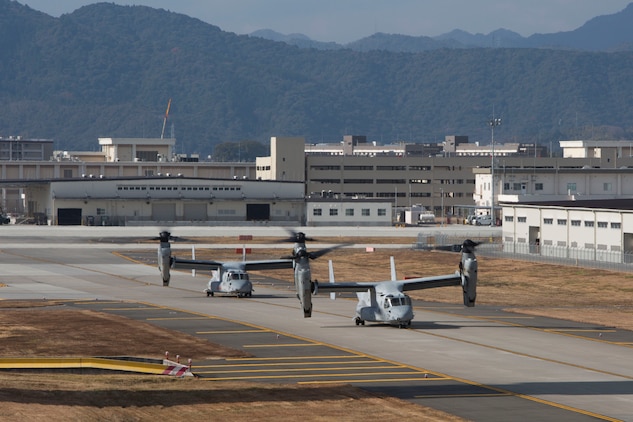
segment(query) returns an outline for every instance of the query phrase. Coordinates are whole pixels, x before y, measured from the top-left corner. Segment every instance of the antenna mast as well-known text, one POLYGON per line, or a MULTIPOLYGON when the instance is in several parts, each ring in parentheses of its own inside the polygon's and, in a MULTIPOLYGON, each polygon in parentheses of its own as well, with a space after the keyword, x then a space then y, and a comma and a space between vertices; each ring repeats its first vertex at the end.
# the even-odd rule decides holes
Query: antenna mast
POLYGON ((171 97, 168 102, 167 108, 165 114, 162 128, 161 135, 161 139, 164 139, 164 134, 167 120, 170 109, 171 101, 171 97))

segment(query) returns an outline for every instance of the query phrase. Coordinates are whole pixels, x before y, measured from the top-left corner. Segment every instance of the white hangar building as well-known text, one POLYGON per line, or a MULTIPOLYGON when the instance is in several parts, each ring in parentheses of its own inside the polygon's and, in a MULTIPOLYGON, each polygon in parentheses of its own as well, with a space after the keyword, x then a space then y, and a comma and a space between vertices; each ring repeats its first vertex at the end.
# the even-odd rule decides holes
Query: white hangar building
POLYGON ((208 225, 235 224, 242 222, 272 222, 276 224, 298 225, 305 221, 304 184, 300 182, 266 181, 243 179, 219 179, 155 176, 157 177, 105 178, 87 178, 67 180, 42 180, 29 183, 27 187, 28 207, 34 209, 44 209, 43 218, 49 220, 43 224, 64 225, 92 224, 99 225, 140 225, 161 222, 208 225))
POLYGON ((612 199, 610 200, 592 200, 556 201, 514 204, 502 202, 503 216, 503 247, 505 252, 521 254, 538 254, 546 256, 586 260, 630 263, 633 255, 633 199, 612 199))

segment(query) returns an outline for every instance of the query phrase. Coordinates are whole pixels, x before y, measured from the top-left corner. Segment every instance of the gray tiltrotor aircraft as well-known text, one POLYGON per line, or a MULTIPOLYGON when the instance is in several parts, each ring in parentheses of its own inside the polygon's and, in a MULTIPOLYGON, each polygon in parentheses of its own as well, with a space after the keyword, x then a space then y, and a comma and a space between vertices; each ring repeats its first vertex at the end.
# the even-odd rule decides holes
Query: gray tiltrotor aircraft
POLYGON ((211 261, 191 259, 184 259, 171 256, 170 240, 178 239, 165 230, 159 234, 160 243, 158 250, 158 266, 162 276, 164 285, 168 287, 170 276, 169 268, 199 270, 212 272, 212 276, 205 291, 209 297, 217 293, 235 295, 239 297, 248 297, 252 295, 253 287, 248 275, 248 270, 258 270, 294 268, 294 279, 297 295, 303 309, 304 317, 310 317, 312 309, 311 296, 313 289, 309 260, 317 258, 343 245, 339 245, 313 252, 308 252, 305 243, 309 239, 302 232, 291 232, 291 238, 282 240, 295 242, 291 256, 270 260, 248 261, 245 260, 229 262, 211 261))
POLYGON ((330 260, 330 283, 322 284, 315 282, 315 292, 356 292, 358 299, 355 320, 356 325, 364 325, 365 321, 389 323, 403 328, 411 325, 411 321, 414 317, 412 303, 410 297, 403 292, 407 291, 457 285, 461 285, 463 292, 463 304, 468 307, 474 307, 476 298, 477 268, 477 260, 473 250, 479 244, 467 239, 461 246, 461 259, 458 271, 453 274, 401 280, 396 280, 395 267, 392 256, 391 263, 391 280, 378 282, 353 282, 335 283, 332 265, 330 260))
POLYGON ((343 244, 327 248, 312 252, 308 251, 305 242, 315 240, 307 237, 305 233, 292 231, 290 238, 284 240, 286 241, 295 242, 291 256, 285 257, 294 260, 294 280, 298 299, 301 303, 305 318, 311 317, 312 309, 312 305, 311 296, 314 290, 314 284, 311 278, 310 260, 315 259, 331 251, 344 246, 343 244))
POLYGON ((205 291, 209 297, 219 293, 241 297, 248 297, 252 295, 253 287, 248 275, 248 270, 257 270, 293 268, 293 259, 262 260, 256 261, 236 261, 226 262, 178 258, 171 255, 170 240, 180 239, 172 236, 168 231, 162 231, 159 236, 160 243, 158 249, 158 267, 162 277, 164 286, 168 286, 170 279, 170 268, 199 270, 212 272, 212 276, 205 291))

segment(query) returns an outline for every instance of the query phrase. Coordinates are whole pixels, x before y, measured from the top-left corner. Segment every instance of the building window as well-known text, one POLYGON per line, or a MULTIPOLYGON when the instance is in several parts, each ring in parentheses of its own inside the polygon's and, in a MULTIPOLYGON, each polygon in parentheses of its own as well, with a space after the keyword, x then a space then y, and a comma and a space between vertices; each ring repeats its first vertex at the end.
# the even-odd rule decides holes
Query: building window
POLYGON ((584 221, 584 226, 587 227, 594 227, 594 221, 584 221))
POLYGON ((608 226, 608 222, 599 221, 597 224, 598 228, 607 228, 608 226))
POLYGON ((377 211, 377 215, 380 216, 386 216, 386 209, 378 209, 377 211))
POLYGON ((561 226, 567 225, 567 220, 565 219, 557 219, 557 225, 563 225, 561 226))
POLYGON ((513 183, 513 190, 518 191, 522 190, 521 189, 521 185, 522 187, 521 183, 513 183))
POLYGON ((535 183, 535 190, 538 191, 542 191, 543 189, 543 183, 535 183))
POLYGON ((406 166, 377 166, 376 169, 378 171, 384 170, 389 171, 404 171, 406 170, 406 166))
POLYGON ((582 226, 581 225, 581 221, 579 220, 571 220, 571 226, 578 227, 582 226))
POLYGON ((576 183, 567 183, 567 191, 570 192, 576 192, 576 183))
POLYGON ((354 216, 354 209, 352 208, 347 208, 349 209, 345 209, 345 215, 348 216, 354 216))
POLYGON ((543 221, 544 224, 547 225, 552 225, 553 223, 553 219, 551 218, 544 218, 543 221))
POLYGON ((620 229, 621 227, 621 223, 617 222, 613 222, 610 224, 611 228, 616 229, 620 229))
POLYGON ((329 213, 330 216, 338 216, 338 209, 336 208, 330 208, 329 213))
POLYGON ((322 214, 322 209, 320 208, 314 208, 313 211, 313 216, 321 216, 322 214))
POLYGON ((606 192, 610 192, 612 189, 612 183, 606 182, 604 183, 603 184, 603 190, 606 192))
POLYGON ((361 215, 366 217, 370 216, 370 209, 362 209, 361 211, 361 215))
POLYGON ((73 170, 71 169, 64 169, 63 172, 63 177, 66 178, 72 178, 73 176, 73 170))
POLYGON ((504 221, 507 222, 513 222, 514 219, 513 216, 504 216, 504 221))
POLYGON ((526 223, 527 221, 527 217, 523 216, 519 216, 521 217, 517 217, 517 222, 520 223, 526 223))
POLYGON ((509 191, 510 189, 510 183, 506 182, 503 185, 503 190, 505 191, 509 191))

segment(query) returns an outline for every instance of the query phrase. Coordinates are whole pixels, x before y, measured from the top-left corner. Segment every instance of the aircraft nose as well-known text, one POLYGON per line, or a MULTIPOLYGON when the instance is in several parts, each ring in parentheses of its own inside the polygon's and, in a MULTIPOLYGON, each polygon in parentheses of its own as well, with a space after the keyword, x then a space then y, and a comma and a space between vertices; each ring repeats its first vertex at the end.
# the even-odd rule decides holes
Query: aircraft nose
POLYGON ((394 313, 394 310, 392 310, 392 317, 394 317, 394 320, 407 322, 413 319, 413 313, 411 308, 402 306, 399 310, 398 308, 394 313))
POLYGON ((249 291, 251 290, 251 286, 250 282, 246 281, 239 281, 237 282, 233 282, 233 288, 234 286, 235 290, 242 291, 249 291))

